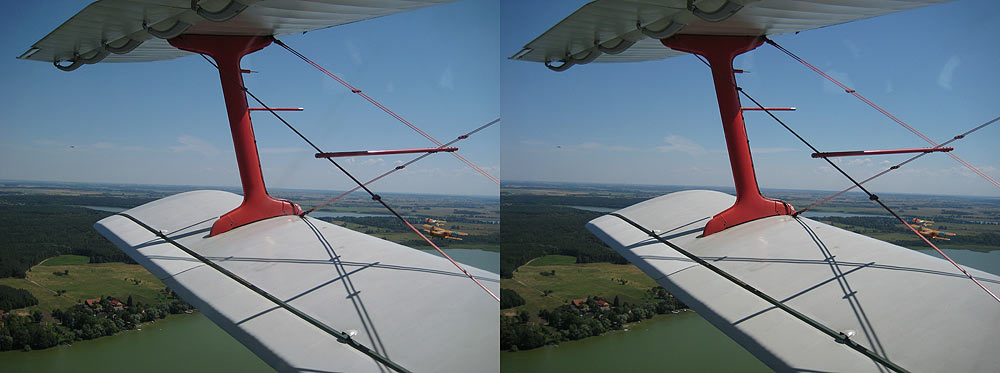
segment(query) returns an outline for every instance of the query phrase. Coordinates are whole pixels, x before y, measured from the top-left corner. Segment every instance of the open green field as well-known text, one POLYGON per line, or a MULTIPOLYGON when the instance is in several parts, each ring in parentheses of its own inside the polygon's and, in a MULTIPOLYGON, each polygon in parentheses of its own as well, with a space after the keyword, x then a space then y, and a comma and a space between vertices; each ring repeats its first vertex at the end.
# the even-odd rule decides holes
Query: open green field
POLYGON ((131 295, 134 302, 141 302, 150 304, 170 301, 161 291, 166 286, 139 265, 119 263, 96 263, 93 264, 37 265, 31 268, 25 279, 11 278, 0 278, 0 284, 27 290, 39 301, 38 305, 22 309, 28 311, 39 310, 48 312, 55 308, 65 309, 81 302, 86 299, 110 296, 124 300, 131 295), (65 290, 65 294, 57 295, 57 290, 65 290))
POLYGON ((607 263, 587 263, 585 264, 537 265, 520 266, 511 279, 501 279, 501 287, 516 291, 525 300, 526 304, 515 308, 504 310, 505 315, 511 311, 519 312, 523 310, 534 313, 542 309, 551 309, 567 303, 571 300, 593 296, 599 296, 610 300, 619 295, 620 302, 643 303, 653 299, 647 292, 658 284, 633 265, 619 265, 607 263), (554 275, 541 275, 552 271, 556 271, 554 275), (543 295, 546 290, 552 291, 547 295, 543 295))
POLYGON ((576 264, 576 258, 572 256, 562 255, 547 255, 532 260, 525 265, 528 266, 542 266, 553 265, 576 264))
POLYGON ((90 261, 89 257, 77 255, 62 255, 47 259, 39 264, 42 266, 58 266, 67 265, 84 264, 88 264, 90 261))

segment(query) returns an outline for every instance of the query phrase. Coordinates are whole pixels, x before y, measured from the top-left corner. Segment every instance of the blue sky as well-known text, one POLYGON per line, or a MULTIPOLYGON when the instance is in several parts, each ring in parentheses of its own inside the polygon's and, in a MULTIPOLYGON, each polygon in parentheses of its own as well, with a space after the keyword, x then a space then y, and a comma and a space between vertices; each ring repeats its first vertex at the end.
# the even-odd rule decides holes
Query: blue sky
MULTIPOLYGON (((638 63, 587 64, 556 73, 537 63, 506 60, 501 63, 502 159, 503 179, 643 184, 732 186, 732 178, 709 69, 691 55, 664 60, 638 63)), ((839 79, 939 143, 1000 115, 1000 3, 986 0, 962 0, 774 38, 780 44, 839 79)), ((752 71, 737 78, 745 90, 767 106, 795 106, 799 110, 778 115, 822 151, 925 147, 930 145, 767 44, 736 59, 735 66, 752 71)), ((835 190, 851 185, 822 161, 809 158, 810 151, 763 113, 749 113, 745 116, 760 187, 835 190)), ((914 193, 1000 196, 999 189, 942 153, 929 155, 870 183, 872 191, 914 193)), ((505 58, 583 5, 584 1, 541 2, 533 1, 504 1, 501 5, 501 52, 505 58)), ((1000 124, 995 124, 955 143, 956 154, 995 178, 1000 178, 1000 124)), ((908 154, 842 159, 842 167, 861 180, 907 158, 908 154)))
MULTIPOLYGON (((0 87, 0 132, 0 179, 224 186, 240 185, 218 73, 199 56, 148 63, 103 63, 88 65, 67 74, 46 63, 14 59, 34 43, 84 7, 90 1, 55 1, 25 4, 3 15, 0 68, 4 83, 0 87)), ((281 39, 445 143, 499 116, 499 11, 497 1, 467 0, 287 37, 281 39)), ((261 73, 244 76, 247 87, 271 106, 305 107, 305 111, 283 116, 326 151, 430 147, 432 143, 276 45, 243 58, 243 66, 261 73)), ((255 113, 253 119, 267 187, 344 190, 355 185, 327 162, 314 159, 312 150, 268 113, 255 113)), ((498 195, 498 186, 448 154, 435 154, 373 185, 374 191, 449 194, 498 195)), ((461 154, 495 175, 500 175, 499 130, 501 123, 457 144, 461 154)), ((373 177, 416 155, 345 159, 344 165, 362 180, 373 177)))

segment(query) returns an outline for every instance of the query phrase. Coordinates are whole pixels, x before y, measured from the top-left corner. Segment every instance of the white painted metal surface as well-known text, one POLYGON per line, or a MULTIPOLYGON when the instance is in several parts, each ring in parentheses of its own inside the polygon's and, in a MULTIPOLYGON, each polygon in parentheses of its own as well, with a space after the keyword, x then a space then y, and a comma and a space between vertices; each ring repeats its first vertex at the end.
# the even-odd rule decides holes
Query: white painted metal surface
MULTIPOLYGON (((313 219, 294 216, 279 217, 253 223, 214 237, 207 237, 213 221, 242 202, 242 196, 220 191, 195 191, 164 198, 123 212, 134 217, 334 329, 345 332, 357 331, 353 338, 412 372, 496 372, 499 368, 499 307, 496 301, 443 258, 313 219)), ((375 361, 180 250, 125 217, 114 215, 96 223, 97 230, 274 368, 278 370, 337 371, 349 372, 390 371, 375 361)), ((467 269, 496 294, 499 290, 499 275, 466 265, 467 269)))
MULTIPOLYGON (((166 40, 153 37, 145 30, 144 25, 160 31, 168 30, 178 21, 192 25, 182 33, 189 34, 237 35, 270 35, 279 36, 310 31, 369 19, 448 2, 453 0, 329 0, 296 1, 292 0, 237 0, 248 7, 233 18, 223 22, 215 22, 203 18, 191 9, 191 0, 100 0, 89 5, 36 43, 19 58, 42 61, 69 61, 81 56, 90 57, 101 49, 104 42, 119 47, 129 39, 143 42, 134 50, 125 54, 110 54, 101 62, 140 62, 170 59, 190 55, 169 45, 166 40)), ((217 11, 228 4, 230 0, 206 0, 198 2, 206 9, 217 11)))
MULTIPOLYGON (((597 0, 585 5, 526 45, 512 59, 537 62, 562 61, 571 56, 582 58, 595 49, 596 43, 604 43, 605 47, 615 46, 621 39, 637 42, 620 54, 601 54, 592 62, 631 62, 657 60, 684 54, 664 47, 658 39, 646 37, 636 25, 659 31, 672 22, 684 25, 678 33, 685 34, 772 36, 829 26, 944 2, 951 0, 736 0, 732 2, 745 5, 733 15, 723 21, 712 22, 701 19, 686 8, 688 0, 597 0)), ((715 11, 725 4, 725 0, 705 0, 693 2, 699 9, 706 12, 715 11)))
MULTIPOLYGON (((995 346, 1000 346, 1000 305, 945 260, 806 219, 780 215, 746 223, 706 237, 699 237, 707 220, 733 204, 735 197, 715 191, 686 191, 669 194, 616 211, 664 238, 834 330, 845 333, 854 332, 853 340, 910 371, 961 371, 966 372, 995 371, 1000 362, 995 346)), ((768 303, 650 237, 619 218, 607 214, 588 223, 588 229, 745 348, 776 370, 840 371, 850 372, 887 370, 866 357, 768 303)), ((965 267, 994 292, 1000 291, 999 276, 965 267)))

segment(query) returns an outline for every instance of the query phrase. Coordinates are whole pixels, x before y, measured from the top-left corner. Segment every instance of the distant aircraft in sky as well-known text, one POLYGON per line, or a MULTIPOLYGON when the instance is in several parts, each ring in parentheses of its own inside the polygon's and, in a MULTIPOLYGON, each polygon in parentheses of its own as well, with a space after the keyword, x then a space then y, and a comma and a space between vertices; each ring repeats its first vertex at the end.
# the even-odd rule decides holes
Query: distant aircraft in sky
POLYGON ((447 224, 447 222, 443 220, 438 220, 430 218, 426 218, 425 221, 426 224, 434 225, 435 226, 442 227, 447 224))

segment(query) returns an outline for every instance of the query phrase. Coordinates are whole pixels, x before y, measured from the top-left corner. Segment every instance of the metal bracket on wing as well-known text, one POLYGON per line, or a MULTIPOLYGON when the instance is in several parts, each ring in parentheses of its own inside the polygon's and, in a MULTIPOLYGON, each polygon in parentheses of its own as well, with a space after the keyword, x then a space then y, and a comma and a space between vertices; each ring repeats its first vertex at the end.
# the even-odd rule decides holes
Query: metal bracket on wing
POLYGON ((161 31, 154 28, 154 27, 143 22, 143 28, 152 36, 163 39, 171 39, 181 35, 185 31, 192 25, 184 22, 179 19, 176 19, 171 27, 166 30, 161 31))
POLYGON ((200 0, 191 0, 191 9, 204 19, 215 22, 224 22, 236 16, 248 7, 247 5, 232 0, 224 7, 220 10, 216 11, 208 11, 199 4, 200 0))
POLYGON ((91 64, 99 62, 109 55, 111 53, 103 48, 100 47, 88 53, 89 57, 85 57, 84 55, 76 54, 73 59, 61 61, 53 61, 54 66, 63 71, 72 71, 84 64, 91 64), (64 61, 70 61, 70 64, 65 66, 58 64, 64 61))
POLYGON ((728 0, 716 10, 712 12, 705 12, 693 4, 695 0, 688 0, 687 5, 687 9, 694 15, 703 20, 710 22, 719 22, 724 20, 735 14, 737 12, 742 9, 743 4, 728 0))
POLYGON ((546 67, 553 71, 559 72, 564 71, 573 65, 572 61, 571 63, 568 59, 566 60, 561 60, 562 64, 558 66, 552 65, 551 62, 553 61, 545 61, 544 64, 546 67))
POLYGON ((613 55, 618 54, 626 50, 633 45, 636 41, 627 39, 620 37, 618 37, 602 43, 596 43, 596 47, 600 52, 613 55), (613 46, 608 47, 604 45, 616 39, 619 41, 613 46))
POLYGON ((130 52, 142 44, 143 41, 133 39, 127 36, 122 38, 115 41, 116 42, 123 40, 127 40, 124 43, 117 47, 112 45, 111 42, 103 42, 102 44, 104 49, 112 53, 119 54, 125 54, 130 52))
POLYGON ((601 51, 593 47, 576 54, 566 56, 565 59, 561 60, 562 64, 558 66, 554 66, 548 61, 545 62, 545 66, 554 71, 563 71, 574 65, 581 64, 586 64, 591 62, 601 55, 601 51), (583 57, 576 57, 581 56, 583 57))
POLYGON ((654 39, 660 39, 660 40, 668 38, 674 35, 687 25, 674 20, 670 20, 670 22, 660 30, 654 30, 648 27, 641 26, 641 24, 637 21, 636 27, 646 36, 654 39))
POLYGON ((70 64, 65 66, 58 64, 61 62, 66 62, 64 61, 53 61, 53 65, 57 68, 63 71, 72 71, 76 69, 84 63, 77 57, 77 58, 70 60, 70 64))
MULTIPOLYGON (((602 43, 596 37, 593 46, 585 50, 571 55, 567 54, 563 59, 557 60, 563 64, 556 66, 552 64, 553 61, 546 61, 545 66, 551 70, 559 72, 564 71, 575 65, 581 64, 586 64, 592 62, 603 53, 610 54, 618 54, 623 52, 635 44, 638 40, 631 40, 638 35, 632 35, 634 31, 610 39, 602 43), (612 45, 606 45, 614 41, 618 41, 612 45)), ((673 36, 687 25, 671 18, 666 25, 658 30, 655 30, 647 26, 643 26, 641 21, 636 21, 636 29, 644 36, 656 39, 664 39, 673 36)), ((664 19, 647 24, 650 25, 661 23, 664 19)))

